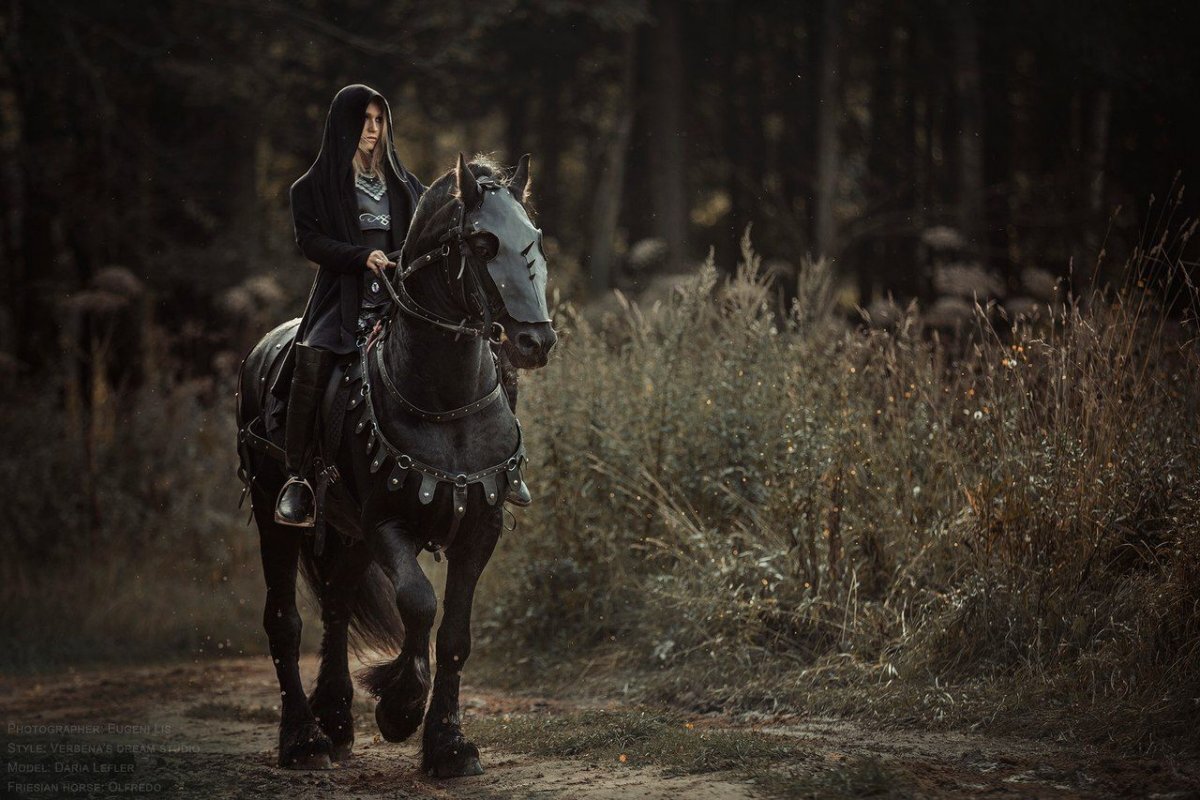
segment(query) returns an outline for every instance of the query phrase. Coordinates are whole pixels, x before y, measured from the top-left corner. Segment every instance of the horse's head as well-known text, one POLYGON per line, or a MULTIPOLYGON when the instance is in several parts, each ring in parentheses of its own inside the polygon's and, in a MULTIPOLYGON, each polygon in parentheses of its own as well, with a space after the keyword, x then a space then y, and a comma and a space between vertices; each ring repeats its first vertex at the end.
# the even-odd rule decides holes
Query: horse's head
POLYGON ((502 337, 509 360, 518 368, 544 367, 556 340, 546 301, 547 266, 540 230, 534 226, 526 209, 530 156, 523 156, 509 181, 490 164, 481 160, 467 164, 461 153, 456 168, 434 181, 417 207, 403 255, 404 265, 431 253, 443 261, 442 270, 428 270, 424 276, 413 273, 414 293, 422 305, 445 319, 460 319, 480 324, 489 335, 502 337))

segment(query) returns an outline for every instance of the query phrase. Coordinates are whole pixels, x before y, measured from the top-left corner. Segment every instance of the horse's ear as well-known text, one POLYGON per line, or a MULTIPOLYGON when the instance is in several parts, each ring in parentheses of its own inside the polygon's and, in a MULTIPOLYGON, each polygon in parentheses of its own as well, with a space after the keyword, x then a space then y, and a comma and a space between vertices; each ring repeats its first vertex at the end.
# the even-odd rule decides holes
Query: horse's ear
POLYGON ((462 153, 460 151, 458 163, 456 167, 456 183, 459 196, 468 210, 477 206, 481 199, 481 193, 475 177, 469 168, 462 153))
POLYGON ((526 153, 521 157, 515 172, 509 183, 509 187, 522 203, 527 202, 529 195, 529 172, 530 154, 526 153))

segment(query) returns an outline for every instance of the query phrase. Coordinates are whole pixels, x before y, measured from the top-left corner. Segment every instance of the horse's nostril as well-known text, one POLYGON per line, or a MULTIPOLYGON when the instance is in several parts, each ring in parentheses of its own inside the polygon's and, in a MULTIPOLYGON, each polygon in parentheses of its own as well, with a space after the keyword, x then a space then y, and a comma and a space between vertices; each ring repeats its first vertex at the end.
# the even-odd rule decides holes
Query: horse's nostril
POLYGON ((535 352, 538 348, 538 340, 533 334, 526 332, 520 332, 516 338, 518 349, 524 352, 535 352))

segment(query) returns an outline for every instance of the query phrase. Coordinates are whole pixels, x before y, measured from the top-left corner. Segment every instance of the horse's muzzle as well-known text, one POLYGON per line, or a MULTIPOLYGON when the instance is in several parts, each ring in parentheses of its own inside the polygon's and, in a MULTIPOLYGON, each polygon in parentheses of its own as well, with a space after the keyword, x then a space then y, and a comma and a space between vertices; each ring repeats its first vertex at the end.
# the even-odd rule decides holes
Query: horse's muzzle
POLYGON ((513 360, 514 365, 526 369, 539 368, 546 365, 550 353, 557 341, 557 336, 549 322, 532 324, 522 323, 510 323, 506 326, 509 342, 516 357, 513 360))

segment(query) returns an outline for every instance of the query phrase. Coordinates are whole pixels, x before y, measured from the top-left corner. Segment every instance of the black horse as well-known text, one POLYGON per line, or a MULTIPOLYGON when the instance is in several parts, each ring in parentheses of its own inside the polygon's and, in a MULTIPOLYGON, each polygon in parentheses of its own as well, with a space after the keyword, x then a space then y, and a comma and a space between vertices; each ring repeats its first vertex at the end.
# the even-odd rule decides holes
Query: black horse
POLYGON ((424 723, 422 768, 437 778, 481 774, 478 750, 462 733, 459 709, 460 674, 471 650, 470 617, 475 588, 502 531, 502 504, 507 491, 525 489, 520 473, 525 460, 519 423, 509 402, 503 402, 497 347, 516 368, 541 368, 556 341, 545 300, 546 264, 539 233, 525 211, 529 156, 523 157, 510 181, 486 163, 466 164, 460 154, 458 165, 431 184, 415 211, 398 268, 389 284, 396 303, 381 335, 357 356, 336 368, 323 413, 322 451, 317 459, 318 496, 324 498, 315 536, 273 521, 274 500, 286 477, 277 449, 258 426, 269 387, 296 323, 286 323, 265 336, 244 361, 239 388, 239 453, 258 528, 267 592, 263 621, 281 690, 279 765, 291 768, 327 768, 350 755, 354 738, 347 648, 351 632, 367 648, 399 654, 392 660, 366 669, 359 680, 378 699, 374 715, 385 740, 404 741, 424 723), (299 565, 319 602, 324 626, 319 674, 312 694, 305 697, 298 664, 301 623, 294 596, 299 565), (423 548, 445 552, 448 561, 443 620, 436 637, 436 676, 431 681, 430 640, 438 599, 416 558, 423 548))

